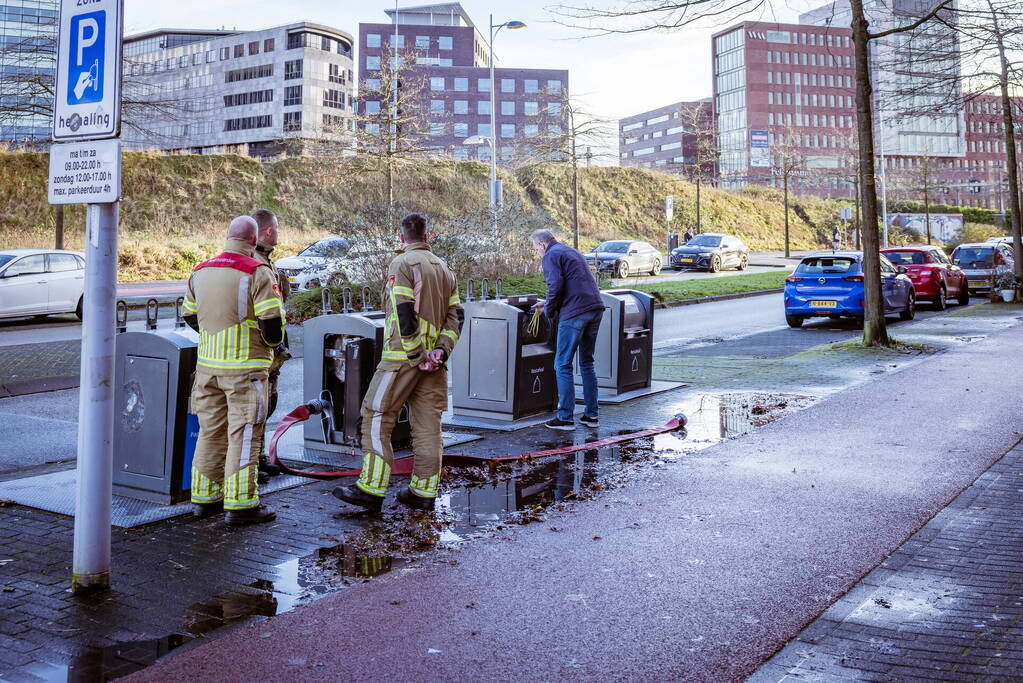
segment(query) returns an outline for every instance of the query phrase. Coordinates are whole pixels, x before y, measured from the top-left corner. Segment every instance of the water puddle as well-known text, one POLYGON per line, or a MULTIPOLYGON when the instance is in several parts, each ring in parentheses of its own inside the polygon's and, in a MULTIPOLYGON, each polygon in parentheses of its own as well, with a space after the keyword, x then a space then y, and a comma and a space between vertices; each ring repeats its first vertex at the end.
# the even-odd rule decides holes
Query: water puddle
POLYGON ((77 683, 111 681, 146 668, 170 652, 193 640, 192 636, 181 634, 173 634, 160 638, 125 642, 102 648, 86 648, 77 654, 67 664, 40 664, 24 669, 24 673, 44 681, 67 683, 72 681, 77 683))

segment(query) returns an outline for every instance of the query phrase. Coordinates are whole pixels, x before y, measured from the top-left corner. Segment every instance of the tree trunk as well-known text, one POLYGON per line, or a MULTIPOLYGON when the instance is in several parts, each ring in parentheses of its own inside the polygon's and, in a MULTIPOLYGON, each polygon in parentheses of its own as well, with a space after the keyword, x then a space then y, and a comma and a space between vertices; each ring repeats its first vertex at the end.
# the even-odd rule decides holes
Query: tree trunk
POLYGON ((929 198, 929 188, 925 182, 924 191, 925 224, 927 245, 932 243, 930 217, 929 198))
POLYGON ((573 223, 573 246, 577 251, 579 247, 579 232, 578 209, 578 170, 576 141, 575 130, 573 126, 572 149, 572 178, 573 188, 572 201, 573 223))
POLYGON ((701 175, 699 172, 696 177, 696 234, 700 234, 702 232, 701 223, 701 175))
POLYGON ((60 250, 64 249, 64 205, 60 204, 55 206, 55 249, 60 250))
POLYGON ((1009 68, 1003 34, 999 29, 998 16, 989 0, 989 5, 991 9, 999 55, 1000 68, 999 75, 1003 123, 1007 156, 1009 192, 1009 205, 1014 255, 1014 273, 1017 278, 1023 278, 1023 238, 1021 238, 1021 217, 1020 188, 1012 103, 1009 90, 1009 68))
POLYGON ((784 250, 785 258, 790 258, 790 238, 789 215, 788 190, 788 174, 786 171, 783 175, 784 216, 784 240, 785 238, 784 250))
POLYGON ((860 194, 863 217, 862 227, 864 284, 864 326, 863 341, 865 345, 887 345, 889 341, 885 322, 881 288, 878 219, 877 188, 875 174, 872 105, 872 88, 870 77, 868 24, 864 14, 863 0, 850 0, 852 18, 851 27, 853 35, 856 90, 857 124, 859 143, 860 194))
POLYGON ((854 183, 855 224, 855 249, 859 251, 862 247, 862 221, 860 199, 859 189, 860 185, 858 178, 854 183))

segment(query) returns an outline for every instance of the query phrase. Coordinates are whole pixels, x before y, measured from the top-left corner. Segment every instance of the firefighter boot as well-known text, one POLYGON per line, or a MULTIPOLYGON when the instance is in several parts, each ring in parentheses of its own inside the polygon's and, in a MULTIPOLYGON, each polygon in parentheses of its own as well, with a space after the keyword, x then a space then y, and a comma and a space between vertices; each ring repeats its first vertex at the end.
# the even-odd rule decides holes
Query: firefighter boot
POLYGON ((270 464, 267 454, 261 454, 258 461, 259 483, 265 483, 264 476, 267 478, 277 476, 280 474, 280 469, 275 465, 270 464))
POLYGON ((397 494, 397 500, 404 505, 410 508, 418 510, 434 510, 435 497, 424 497, 415 493, 406 487, 397 494))
POLYGON ((384 498, 383 497, 366 493, 356 486, 336 487, 332 492, 333 496, 345 502, 365 509, 371 512, 380 512, 384 498))
POLYGON ((228 510, 225 516, 225 521, 228 526, 239 526, 258 523, 271 522, 276 518, 276 514, 270 507, 263 505, 237 510, 228 510))
POLYGON ((200 519, 204 519, 218 514, 224 511, 223 502, 219 500, 218 502, 204 503, 192 503, 192 511, 193 517, 200 519))

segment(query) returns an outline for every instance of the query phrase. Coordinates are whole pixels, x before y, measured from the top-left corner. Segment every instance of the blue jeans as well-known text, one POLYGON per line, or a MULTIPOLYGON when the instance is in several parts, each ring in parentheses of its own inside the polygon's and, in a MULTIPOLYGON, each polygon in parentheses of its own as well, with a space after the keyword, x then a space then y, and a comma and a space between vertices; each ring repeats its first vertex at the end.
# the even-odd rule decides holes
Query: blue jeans
POLYGON ((557 330, 557 345, 554 363, 556 374, 559 400, 557 414, 558 419, 566 421, 573 420, 575 404, 575 394, 573 374, 573 360, 578 350, 580 371, 583 387, 585 416, 595 418, 598 414, 598 389, 593 356, 600 324, 604 310, 596 310, 560 321, 557 330))

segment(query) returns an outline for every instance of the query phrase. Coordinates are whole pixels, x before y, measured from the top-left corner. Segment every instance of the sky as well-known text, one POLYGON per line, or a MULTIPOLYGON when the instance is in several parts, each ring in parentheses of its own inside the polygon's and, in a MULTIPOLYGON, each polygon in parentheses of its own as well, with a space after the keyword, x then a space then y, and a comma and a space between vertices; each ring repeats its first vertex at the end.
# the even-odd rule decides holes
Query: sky
MULTIPOLYGON (((585 31, 559 25, 549 8, 559 0, 530 0, 502 1, 462 0, 463 7, 486 36, 489 13, 495 13, 495 22, 518 20, 527 23, 527 29, 501 32, 494 44, 503 66, 529 68, 567 68, 570 72, 570 91, 582 102, 582 109, 600 118, 613 120, 676 102, 701 99, 711 96, 710 35, 734 21, 664 33, 649 33, 588 37, 585 31)), ((125 35, 158 28, 184 28, 256 30, 307 19, 346 31, 357 38, 359 22, 387 23, 386 9, 394 7, 394 1, 376 0, 176 0, 169 3, 149 0, 125 0, 125 35)), ((795 21, 800 10, 824 3, 789 0, 744 18, 751 20, 795 21)), ((427 0, 406 0, 401 6, 427 4, 427 0)), ((592 0, 595 5, 610 6, 614 0, 592 0)))

